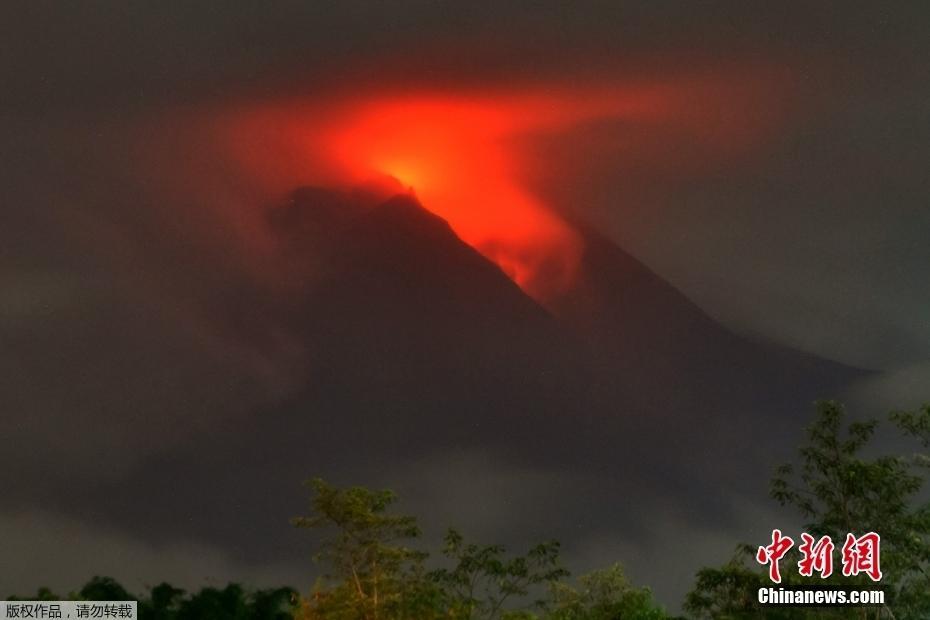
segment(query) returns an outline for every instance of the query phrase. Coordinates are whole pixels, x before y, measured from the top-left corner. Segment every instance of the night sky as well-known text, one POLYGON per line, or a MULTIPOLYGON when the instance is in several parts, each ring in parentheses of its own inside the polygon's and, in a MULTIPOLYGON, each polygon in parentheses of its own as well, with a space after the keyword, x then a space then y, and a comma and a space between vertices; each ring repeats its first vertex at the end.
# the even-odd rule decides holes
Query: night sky
POLYGON ((930 153, 930 13, 926 3, 412 2, 141 3, 5 3, 0 10, 0 411, 3 433, 0 466, 0 595, 47 585, 66 592, 95 574, 111 574, 132 587, 167 580, 187 586, 228 581, 307 588, 315 575, 307 543, 286 522, 307 504, 301 480, 320 474, 336 483, 393 487, 403 496, 402 508, 421 516, 430 542, 449 524, 476 538, 515 545, 556 535, 576 572, 618 561, 675 610, 699 566, 727 560, 735 545, 796 522, 765 497, 770 467, 790 456, 816 397, 842 398, 857 416, 916 406, 930 398, 930 216, 927 206, 930 153), (346 189, 369 172, 394 176, 362 191, 346 189), (409 185, 422 206, 408 196, 375 206, 409 185))

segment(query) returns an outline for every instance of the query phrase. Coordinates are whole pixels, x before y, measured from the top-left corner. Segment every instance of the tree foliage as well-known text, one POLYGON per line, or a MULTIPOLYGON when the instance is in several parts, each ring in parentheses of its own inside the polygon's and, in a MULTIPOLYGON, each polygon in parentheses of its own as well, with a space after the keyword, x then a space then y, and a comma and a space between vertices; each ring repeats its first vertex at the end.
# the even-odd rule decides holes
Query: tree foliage
MULTIPOLYGON (((918 440, 924 453, 881 455, 874 439, 880 424, 878 420, 847 422, 845 408, 833 401, 817 402, 815 422, 808 427, 806 440, 799 450, 799 463, 778 466, 771 483, 771 496, 782 505, 795 508, 807 521, 806 530, 814 536, 828 535, 835 541, 843 541, 849 531, 858 535, 871 531, 881 534, 882 589, 886 591, 886 607, 882 609, 859 608, 855 613, 860 617, 890 615, 899 619, 930 618, 930 509, 923 494, 928 460, 925 452, 930 442, 930 406, 915 412, 898 412, 891 415, 891 420, 909 438, 918 440)), ((751 611, 768 618, 849 617, 849 611, 789 609, 759 608, 754 603, 758 587, 772 585, 753 559, 753 548, 743 545, 734 559, 723 567, 701 569, 695 587, 688 596, 684 607, 701 618, 734 618, 751 611)), ((844 577, 837 571, 826 583, 875 586, 864 577, 844 577)), ((817 577, 802 578, 794 571, 786 571, 784 584, 824 582, 817 577)), ((797 563, 798 556, 797 547, 782 560, 784 567, 797 563)))
MULTIPOLYGON (((569 573, 559 565, 559 543, 555 541, 544 542, 535 546, 524 556, 507 557, 505 548, 500 545, 483 546, 466 542, 458 531, 451 529, 446 533, 443 554, 454 563, 451 569, 440 569, 431 573, 431 579, 440 586, 446 604, 456 618, 491 620, 501 617, 506 611, 505 604, 514 599, 525 599, 536 585, 553 583, 569 573)), ((511 609, 510 616, 516 612, 511 609)), ((536 601, 537 607, 542 601, 536 601)))
POLYGON ((578 578, 578 587, 562 582, 553 582, 551 586, 550 601, 547 606, 546 619, 553 620, 661 620, 668 617, 665 613, 655 602, 649 588, 636 588, 630 583, 620 565, 615 564, 608 568, 591 572, 578 578))
POLYGON ((329 571, 303 602, 300 616, 306 620, 530 620, 542 618, 557 620, 650 620, 666 617, 652 600, 649 590, 632 588, 618 566, 581 578, 577 589, 560 581, 569 574, 559 563, 560 546, 555 540, 534 545, 525 555, 511 555, 504 546, 470 543, 455 529, 447 530, 442 551, 444 566, 430 571, 424 567, 428 555, 409 546, 421 534, 413 517, 392 514, 389 509, 397 498, 390 491, 374 491, 361 487, 337 489, 316 478, 310 484, 314 494, 311 504, 311 515, 294 519, 294 525, 326 533, 316 557, 329 571))
MULTIPOLYGON (((391 491, 353 487, 341 489, 315 478, 312 482, 311 514, 293 519, 293 525, 318 532, 321 540, 314 558, 327 570, 306 598, 287 588, 251 591, 235 584, 188 593, 165 582, 150 589, 147 596, 136 597, 112 578, 97 576, 67 597, 72 600, 138 600, 142 620, 284 620, 292 617, 307 620, 656 620, 669 617, 655 602, 648 588, 634 588, 618 565, 584 575, 571 584, 559 561, 560 546, 555 540, 534 545, 525 555, 510 555, 504 546, 469 543, 455 528, 446 531, 440 568, 427 568, 428 554, 414 546, 421 534, 416 518, 391 512, 397 498, 391 491)), ((732 559, 722 566, 701 568, 683 606, 693 617, 723 620, 753 617, 775 620, 806 620, 814 618, 887 617, 903 620, 930 618, 930 511, 925 484, 930 461, 930 406, 890 414, 890 421, 912 448, 882 454, 875 437, 882 426, 878 420, 848 421, 843 407, 834 401, 820 401, 796 461, 776 468, 769 494, 783 506, 794 507, 806 520, 806 532, 842 541, 848 533, 880 532, 885 608, 846 608, 758 607, 757 589, 773 585, 755 559, 755 546, 740 545, 732 559)), ((843 577, 839 569, 828 579, 800 576, 796 570, 782 570, 783 585, 830 584, 875 587, 865 576, 843 577)), ((60 600, 49 588, 41 588, 28 600, 60 600)), ((796 546, 780 561, 785 568, 796 565, 800 555, 796 546)))
MULTIPOLYGON (((817 608, 760 606, 757 601, 758 588, 774 586, 766 574, 755 561, 755 548, 740 543, 731 559, 722 566, 702 568, 697 572, 695 586, 686 596, 683 607, 695 618, 711 620, 742 620, 748 618, 755 618, 767 620, 838 620, 850 617, 850 611, 841 607, 831 608, 827 607, 817 608)), ((812 584, 823 585, 823 581, 817 577, 805 578, 792 571, 783 571, 781 586, 808 585, 812 584)), ((794 566, 800 557, 795 548, 782 559, 782 566, 794 566)), ((836 576, 831 580, 837 582, 836 576)))
POLYGON ((186 597, 183 589, 177 588, 167 583, 162 583, 150 589, 147 596, 139 596, 128 591, 112 577, 95 576, 80 589, 64 598, 57 596, 47 588, 40 588, 35 596, 23 597, 10 596, 8 600, 35 600, 138 601, 139 619, 144 620, 285 620, 293 618, 298 606, 297 592, 290 588, 248 591, 238 584, 232 583, 223 588, 206 587, 186 597))
POLYGON ((397 498, 390 490, 375 491, 362 487, 336 488, 317 478, 309 482, 313 490, 310 515, 292 519, 293 524, 297 527, 323 531, 325 537, 314 559, 326 567, 327 572, 303 607, 303 615, 308 618, 323 618, 335 620, 383 620, 393 618, 431 617, 437 597, 429 586, 423 565, 426 554, 407 545, 421 534, 414 517, 390 514, 388 510, 397 498))

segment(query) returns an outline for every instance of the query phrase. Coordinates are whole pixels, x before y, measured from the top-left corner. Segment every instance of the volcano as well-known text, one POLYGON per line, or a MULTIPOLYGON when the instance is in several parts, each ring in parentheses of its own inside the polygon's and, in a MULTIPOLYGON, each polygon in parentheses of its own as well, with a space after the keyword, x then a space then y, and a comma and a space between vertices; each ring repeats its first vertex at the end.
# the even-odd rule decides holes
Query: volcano
MULTIPOLYGON (((188 446, 150 460, 127 479, 87 492, 84 509, 93 516, 99 501, 113 507, 107 517, 134 531, 210 541, 248 562, 303 561, 307 554, 286 522, 305 508, 299 482, 316 474, 341 482, 391 486, 398 461, 408 462, 414 489, 418 475, 430 476, 437 456, 474 454, 527 471, 558 472, 557 480, 588 481, 553 487, 553 516, 523 515, 570 547, 580 531, 605 532, 643 527, 637 503, 660 495, 684 512, 716 515, 725 522, 733 496, 759 497, 773 463, 789 452, 813 399, 833 396, 862 371, 795 351, 740 337, 716 322, 672 286, 612 242, 580 224, 573 225, 584 246, 574 284, 544 305, 527 294, 496 264, 462 241, 444 220, 423 208, 412 194, 385 196, 305 187, 270 212, 268 223, 294 273, 308 275, 269 308, 264 318, 305 353, 303 388, 287 402, 213 428, 188 446), (150 489, 146 505, 133 500, 139 488, 150 489), (172 495, 174 502, 159 502, 159 493, 172 495), (729 466, 720 468, 721 454, 729 455, 729 466), (186 511, 161 508, 179 505, 180 497, 186 511), (241 518, 223 518, 233 508, 241 518)), ((506 535, 518 542, 526 532, 519 526, 506 535)), ((467 488, 483 485, 480 471, 467 488)))

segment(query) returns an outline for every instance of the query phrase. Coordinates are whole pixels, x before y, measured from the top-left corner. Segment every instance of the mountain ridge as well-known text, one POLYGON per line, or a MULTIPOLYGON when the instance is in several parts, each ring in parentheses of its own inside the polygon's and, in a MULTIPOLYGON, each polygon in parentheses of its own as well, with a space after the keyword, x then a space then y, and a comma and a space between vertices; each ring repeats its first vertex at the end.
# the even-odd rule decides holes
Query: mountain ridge
MULTIPOLYGON (((298 191, 269 222, 287 255, 311 256, 317 248, 301 246, 302 241, 324 239, 328 263, 323 275, 284 299, 289 305, 278 327, 309 357, 303 388, 283 404, 272 406, 245 419, 220 423, 173 451, 146 460, 128 478, 101 486, 72 509, 93 515, 101 500, 113 507, 107 518, 127 527, 210 541, 251 562, 297 558, 294 534, 281 525, 303 509, 298 482, 315 474, 351 483, 386 485, 399 460, 424 477, 437 456, 478 454, 529 472, 558 472, 558 479, 581 482, 555 488, 550 534, 570 544, 578 534, 570 524, 583 521, 591 531, 644 527, 635 508, 636 499, 659 492, 675 499, 676 511, 710 504, 718 521, 726 521, 735 496, 756 497, 773 464, 790 446, 812 399, 831 396, 857 372, 823 360, 779 352, 742 339, 708 317, 677 290, 610 241, 580 227, 588 248, 582 262, 578 288, 548 310, 524 293, 504 272, 458 238, 445 221, 431 213, 409 195, 347 207, 345 195, 319 189, 298 191), (170 511, 159 506, 158 492, 184 499, 185 511, 170 511), (222 518, 227 506, 234 506, 250 525, 248 532, 222 518), (152 501, 143 507, 133 500, 139 487, 153 489, 152 501), (607 301, 592 311, 584 306, 591 295, 607 301), (591 514, 610 514, 613 521, 591 521, 591 514), (635 290, 613 290, 622 281, 636 284, 635 290), (720 453, 730 455, 729 467, 720 469, 720 453)), ((519 542, 525 529, 506 535, 519 542)))

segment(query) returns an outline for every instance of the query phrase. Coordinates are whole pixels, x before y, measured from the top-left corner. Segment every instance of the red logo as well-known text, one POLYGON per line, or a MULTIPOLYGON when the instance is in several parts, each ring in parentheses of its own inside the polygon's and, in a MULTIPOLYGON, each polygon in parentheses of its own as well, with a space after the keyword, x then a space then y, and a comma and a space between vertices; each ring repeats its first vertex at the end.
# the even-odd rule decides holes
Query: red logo
POLYGON ((769 575, 771 580, 775 583, 781 583, 781 578, 778 561, 791 549, 795 542, 789 537, 783 537, 780 530, 774 529, 772 533, 772 543, 766 547, 759 546, 756 557, 757 561, 762 565, 769 564, 769 575))
MULTIPOLYGON (((853 533, 848 533, 842 549, 842 575, 849 577, 864 573, 874 581, 880 581, 882 577, 880 565, 880 535, 874 532, 869 532, 857 538, 853 533)), ((830 536, 822 536, 819 540, 807 533, 801 533, 802 542, 798 548, 802 557, 797 563, 800 576, 811 577, 816 571, 823 579, 833 574, 833 554, 835 546, 830 536)), ((781 583, 780 561, 794 545, 793 539, 783 535, 779 529, 773 529, 772 534, 772 541, 770 545, 759 547, 755 558, 760 564, 769 566, 769 576, 772 582, 781 583)))
POLYGON ((821 578, 828 578, 833 572, 833 551, 835 546, 829 536, 824 536, 815 542, 814 537, 807 533, 802 533, 801 537, 803 541, 799 548, 803 558, 798 562, 800 575, 810 577, 815 571, 820 573, 821 578))
POLYGON ((844 576, 854 576, 862 572, 866 574, 874 581, 879 581, 882 577, 880 566, 880 536, 874 532, 870 532, 858 538, 849 532, 842 549, 843 563, 842 572, 844 576))

